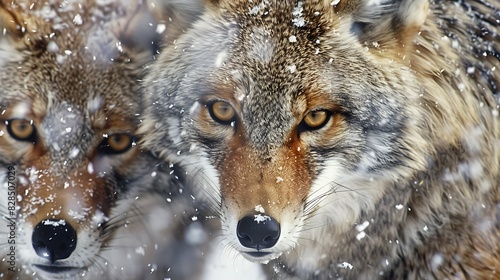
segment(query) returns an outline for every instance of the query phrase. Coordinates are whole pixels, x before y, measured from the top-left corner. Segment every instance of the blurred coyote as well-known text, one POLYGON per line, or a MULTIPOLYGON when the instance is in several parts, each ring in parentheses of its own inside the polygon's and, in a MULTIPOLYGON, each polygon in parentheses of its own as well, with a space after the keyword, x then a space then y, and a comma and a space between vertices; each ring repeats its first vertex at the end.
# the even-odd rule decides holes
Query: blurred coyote
POLYGON ((145 145, 188 169, 187 176, 197 184, 195 198, 207 201, 221 220, 223 235, 227 243, 251 261, 276 264, 269 271, 279 271, 274 277, 312 279, 340 278, 347 279, 476 279, 497 278, 500 270, 500 211, 499 207, 500 161, 499 91, 500 81, 500 6, 497 0, 452 1, 448 0, 337 0, 333 1, 211 0, 203 17, 153 64, 144 83, 144 93, 149 109, 144 117, 145 145))
POLYGON ((0 204, 1 223, 0 236, 0 277, 15 278, 59 279, 63 278, 116 279, 143 279, 161 269, 153 264, 156 257, 168 258, 161 245, 173 241, 163 237, 170 231, 173 239, 179 234, 169 223, 182 225, 182 216, 176 216, 173 211, 189 212, 189 205, 174 199, 182 188, 170 167, 136 146, 139 136, 137 132, 142 103, 138 91, 138 80, 145 64, 152 61, 161 42, 171 40, 181 23, 174 20, 171 25, 167 18, 176 19, 177 13, 155 9, 153 4, 139 1, 4 1, 0 2, 0 204), (157 191, 164 193, 172 202, 168 209, 165 200, 141 192, 153 193, 157 191))

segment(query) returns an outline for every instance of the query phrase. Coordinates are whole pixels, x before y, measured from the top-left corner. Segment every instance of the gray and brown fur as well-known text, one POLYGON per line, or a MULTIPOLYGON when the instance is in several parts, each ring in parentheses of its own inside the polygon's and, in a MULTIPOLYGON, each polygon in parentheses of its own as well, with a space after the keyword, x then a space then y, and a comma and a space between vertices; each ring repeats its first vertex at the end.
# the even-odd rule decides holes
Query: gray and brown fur
POLYGON ((392 1, 345 0, 335 1, 220 0, 207 2, 208 7, 201 19, 150 67, 144 84, 147 112, 141 129, 147 131, 144 144, 164 157, 186 167, 188 177, 196 184, 196 198, 207 203, 212 211, 221 218, 223 236, 227 243, 251 260, 271 263, 268 268, 274 278, 328 279, 498 279, 500 269, 500 126, 499 122, 500 72, 500 4, 497 0, 439 1, 414 0, 392 1), (236 223, 244 216, 259 214, 258 205, 281 224, 281 235, 276 246, 259 252, 268 253, 266 257, 249 257, 236 236, 236 223), (322 129, 303 131, 301 125, 306 114, 317 109, 330 111, 331 117, 322 129), (220 100, 229 105, 235 113, 234 121, 226 124, 215 121, 209 107, 220 100))
POLYGON ((145 277, 165 277, 166 268, 155 268, 172 252, 164 247, 169 242, 180 246, 185 223, 183 216, 177 214, 194 212, 187 198, 183 200, 179 194, 182 188, 170 167, 136 145, 140 137, 137 131, 142 110, 142 100, 137 90, 143 67, 154 59, 159 47, 168 39, 163 38, 179 33, 181 13, 173 9, 167 11, 158 9, 173 6, 157 2, 158 10, 150 1, 0 1, 0 159, 1 205, 0 278, 14 279, 37 278, 137 279, 145 277), (74 228, 77 234, 76 250, 67 258, 52 262, 36 254, 31 243, 33 228, 44 219, 63 220, 74 228), (106 139, 118 133, 130 135, 133 140, 129 149, 122 153, 107 153, 101 145, 106 139), (27 119, 36 131, 28 141, 21 141, 12 136, 7 126, 13 119, 27 119), (7 203, 7 171, 15 167, 16 197, 16 211, 9 211, 11 205, 7 203), (10 266, 6 254, 11 252, 6 218, 15 218, 15 267, 10 266), (72 267, 72 270, 49 273, 33 265, 72 267), (169 204, 154 193, 161 193, 174 201, 169 204), (155 220, 159 214, 164 216, 161 222, 155 220), (167 31, 156 29, 162 23, 167 31))

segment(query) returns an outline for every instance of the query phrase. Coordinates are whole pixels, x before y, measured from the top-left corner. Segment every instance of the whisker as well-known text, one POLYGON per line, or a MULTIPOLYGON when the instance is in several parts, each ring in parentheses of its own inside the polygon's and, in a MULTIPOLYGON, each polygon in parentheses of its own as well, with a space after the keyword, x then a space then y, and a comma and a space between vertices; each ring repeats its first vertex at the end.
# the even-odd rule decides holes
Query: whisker
POLYGON ((207 203, 201 203, 200 206, 207 210, 216 216, 222 216, 221 207, 222 209, 222 198, 220 194, 216 185, 211 178, 204 173, 202 168, 197 167, 194 172, 193 176, 194 178, 191 184, 195 186, 191 187, 195 188, 205 194, 210 201, 207 203))

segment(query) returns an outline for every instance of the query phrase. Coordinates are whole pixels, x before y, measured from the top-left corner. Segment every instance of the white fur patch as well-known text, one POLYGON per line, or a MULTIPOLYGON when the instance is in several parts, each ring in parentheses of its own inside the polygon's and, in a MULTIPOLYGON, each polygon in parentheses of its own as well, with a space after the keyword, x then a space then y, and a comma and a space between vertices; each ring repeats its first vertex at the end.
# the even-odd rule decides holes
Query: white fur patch
POLYGON ((220 242, 220 240, 214 240, 211 244, 209 251, 205 258, 208 262, 204 265, 204 269, 200 280, 213 280, 211 279, 228 280, 238 279, 241 280, 262 280, 267 279, 264 274, 260 265, 260 264, 251 262, 243 258, 237 251, 230 247, 224 245, 224 242, 220 242))
POLYGON ((11 41, 5 38, 2 38, 3 34, 0 34, 0 67, 4 67, 7 63, 20 61, 23 59, 24 55, 13 46, 11 41))
POLYGON ((221 67, 227 58, 228 57, 228 53, 227 50, 222 50, 224 51, 219 52, 216 57, 215 62, 215 66, 217 67, 221 67))
POLYGON ((362 185, 359 179, 351 175, 349 171, 345 170, 339 160, 331 159, 325 162, 325 168, 313 183, 306 203, 312 203, 324 196, 317 205, 317 209, 321 209, 318 214, 313 215, 310 223, 324 224, 326 220, 338 226, 334 227, 341 231, 344 231, 351 227, 346 225, 352 224, 359 215, 362 205, 368 202, 361 202, 371 196, 364 196, 361 190, 365 190, 368 188, 362 185))
POLYGON ((275 50, 274 42, 268 32, 264 28, 260 27, 252 27, 252 43, 249 49, 248 54, 249 57, 257 60, 263 63, 269 63, 273 59, 275 50))
POLYGON ((387 136, 382 133, 369 133, 367 136, 367 140, 368 152, 364 153, 360 164, 359 165, 359 170, 366 171, 375 166, 379 164, 379 159, 376 154, 389 154, 392 150, 391 143, 385 143, 388 141, 385 139, 390 139, 390 132, 387 136))
POLYGON ((393 8, 391 0, 364 0, 362 6, 359 11, 356 12, 356 20, 364 22, 371 22, 378 17, 388 10, 393 8))
POLYGON ((25 102, 18 102, 12 109, 12 113, 11 118, 26 118, 26 117, 30 112, 30 108, 31 108, 30 104, 29 104, 25 102))
POLYGON ((422 25, 427 17, 428 12, 429 8, 429 4, 428 0, 413 0, 411 1, 402 1, 404 2, 400 10, 401 17, 404 19, 407 25, 414 25, 418 26, 422 25))
POLYGON ((178 119, 170 118, 169 118, 165 121, 167 121, 169 130, 168 131, 169 138, 172 139, 172 140, 174 144, 178 144, 181 143, 182 140, 180 128, 180 122, 178 119))
POLYGON ((173 160, 178 161, 180 157, 186 171, 186 175, 194 179, 198 188, 196 188, 197 192, 194 193, 194 197, 198 200, 204 201, 214 205, 221 205, 221 199, 219 179, 219 175, 216 169, 212 166, 210 161, 204 153, 201 152, 194 156, 182 156, 173 160))

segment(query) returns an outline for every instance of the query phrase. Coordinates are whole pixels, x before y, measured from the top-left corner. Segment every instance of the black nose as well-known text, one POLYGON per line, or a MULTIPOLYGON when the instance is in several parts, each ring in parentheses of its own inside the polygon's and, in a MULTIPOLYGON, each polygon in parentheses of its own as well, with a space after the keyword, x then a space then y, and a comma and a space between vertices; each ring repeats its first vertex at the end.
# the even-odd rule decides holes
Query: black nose
POLYGON ((273 247, 277 242, 279 238, 280 234, 280 226, 278 222, 271 217, 262 215, 257 215, 253 216, 246 216, 239 221, 237 227, 237 235, 240 242, 242 246, 249 248, 253 248, 259 250, 273 247))
POLYGON ((49 259, 52 264, 57 260, 65 259, 69 257, 75 249, 77 242, 77 238, 76 233, 72 226, 64 220, 58 220, 48 219, 40 222, 33 231, 32 238, 32 245, 38 256, 49 259))

